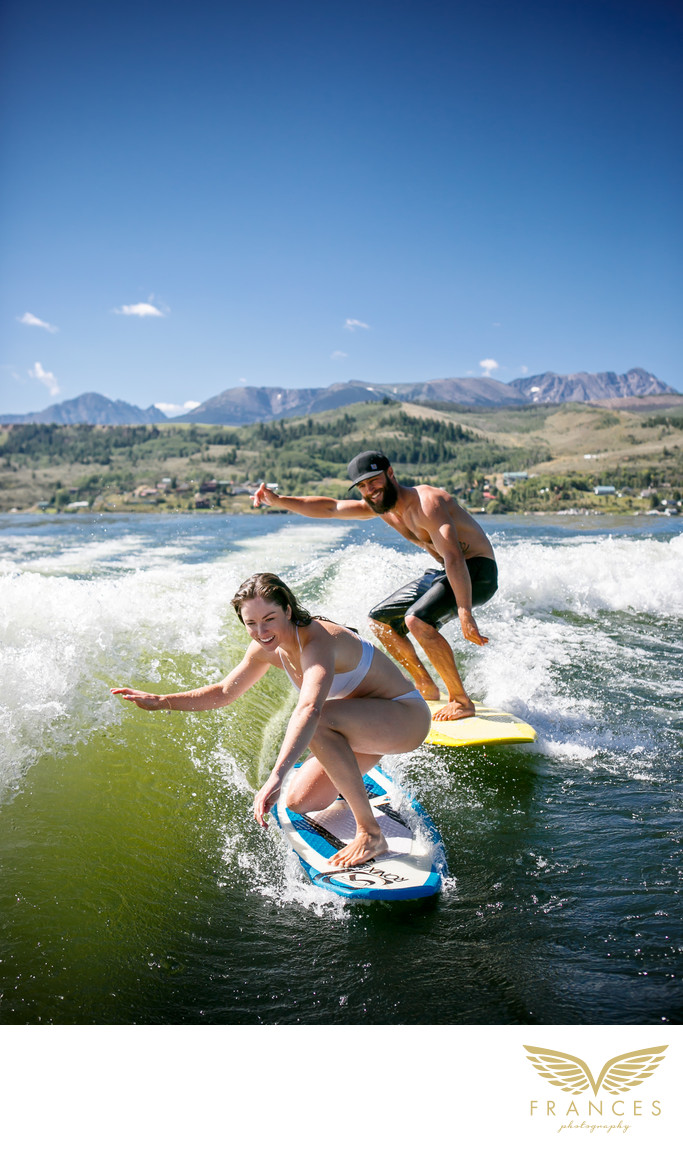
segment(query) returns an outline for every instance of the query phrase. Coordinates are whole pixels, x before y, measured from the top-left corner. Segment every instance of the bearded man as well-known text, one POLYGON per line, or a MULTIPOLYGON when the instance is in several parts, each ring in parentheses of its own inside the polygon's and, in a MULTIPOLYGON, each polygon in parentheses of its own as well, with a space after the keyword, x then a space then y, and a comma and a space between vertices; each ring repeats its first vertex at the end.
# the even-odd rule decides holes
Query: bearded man
POLYGON ((491 543, 477 521, 444 489, 422 484, 412 487, 399 484, 389 460, 381 451, 364 451, 347 465, 352 489, 357 487, 362 500, 309 496, 283 496, 262 484, 253 497, 255 507, 264 504, 310 517, 364 520, 378 516, 407 539, 428 552, 438 565, 398 589, 369 612, 369 627, 390 654, 408 671, 425 700, 438 700, 441 692, 418 655, 409 636, 416 640, 445 684, 449 701, 433 715, 436 720, 458 720, 475 714, 475 708, 462 683, 450 646, 438 630, 457 616, 465 639, 477 645, 485 645, 489 639, 480 633, 472 613, 473 608, 489 601, 497 589, 497 568, 491 543))

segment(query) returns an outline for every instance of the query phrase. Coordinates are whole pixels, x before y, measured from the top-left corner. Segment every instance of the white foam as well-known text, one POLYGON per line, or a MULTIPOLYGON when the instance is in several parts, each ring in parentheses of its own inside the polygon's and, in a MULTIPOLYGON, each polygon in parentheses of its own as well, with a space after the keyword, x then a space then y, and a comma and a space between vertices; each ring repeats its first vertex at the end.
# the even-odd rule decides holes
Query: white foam
POLYGON ((683 616, 683 581, 680 576, 683 565, 683 533, 667 541, 626 537, 609 537, 587 540, 581 537, 550 545, 528 541, 498 545, 496 549, 500 575, 496 607, 505 601, 516 614, 527 609, 569 611, 592 617, 599 611, 631 611, 669 618, 683 616))
MULTIPOLYGON (((307 552, 338 544, 347 529, 310 531, 304 523, 278 533, 275 547, 272 534, 260 535, 212 562, 183 562, 188 550, 165 544, 150 551, 147 535, 135 534, 84 545, 79 538, 60 552, 53 538, 38 538, 44 553, 32 563, 21 563, 23 537, 15 538, 16 552, 0 574, 0 788, 19 777, 43 752, 66 747, 108 723, 120 721, 120 703, 109 695, 109 687, 159 679, 159 660, 178 655, 204 656, 227 672, 221 647, 227 632, 240 630, 229 602, 240 583, 257 569, 292 570, 307 552), (124 574, 112 574, 112 563, 123 564, 130 568, 132 556, 141 566, 124 574), (85 567, 91 578, 72 578, 85 567), (106 555, 107 561, 98 577, 95 571, 106 555)), ((188 684, 171 684, 179 690, 188 684)))
MULTIPOLYGON (((226 669, 224 640, 242 641, 228 601, 241 581, 256 570, 273 569, 285 576, 311 610, 357 627, 369 639, 368 610, 434 562, 417 549, 372 542, 346 544, 350 525, 291 518, 260 534, 232 532, 227 553, 213 530, 183 536, 181 523, 173 532, 156 522, 112 525, 109 533, 90 538, 74 530, 1 535, 5 551, 0 579, 0 782, 14 779, 46 750, 58 751, 103 726, 120 721, 121 704, 109 696, 109 686, 158 679, 177 656, 193 657, 198 667, 226 669)), ((626 696, 651 680, 657 665, 657 632, 683 613, 683 534, 669 540, 626 537, 575 538, 556 542, 497 540, 501 587, 491 603, 476 611, 480 629, 491 638, 485 649, 465 643, 455 622, 444 629, 473 696, 526 718, 540 732, 539 748, 556 759, 588 764, 602 751, 627 762, 634 742, 650 745, 615 716, 609 698, 616 691, 626 696), (629 643, 629 626, 647 627, 651 651, 645 651, 636 633, 629 643)), ((669 634, 660 649, 662 659, 672 654, 669 634)))
MULTIPOLYGON (((540 735, 533 751, 561 763, 587 768, 596 758, 609 758, 631 774, 634 728, 613 705, 614 694, 628 698, 640 686, 650 690, 657 663, 635 634, 630 640, 629 629, 642 625, 643 615, 654 617, 647 644, 657 647, 656 629, 683 612, 683 581, 680 577, 683 535, 668 541, 624 537, 587 540, 582 536, 567 542, 496 542, 500 574, 499 591, 491 602, 476 611, 481 631, 490 637, 489 645, 480 648, 464 642, 457 621, 443 628, 472 696, 528 720, 540 735), (596 621, 599 613, 608 613, 605 625, 596 621)), ((355 626, 368 637, 367 611, 403 583, 418 576, 430 562, 418 551, 407 552, 370 542, 320 557, 318 575, 325 614, 355 626)), ((661 655, 670 657, 673 646, 669 635, 661 655)))

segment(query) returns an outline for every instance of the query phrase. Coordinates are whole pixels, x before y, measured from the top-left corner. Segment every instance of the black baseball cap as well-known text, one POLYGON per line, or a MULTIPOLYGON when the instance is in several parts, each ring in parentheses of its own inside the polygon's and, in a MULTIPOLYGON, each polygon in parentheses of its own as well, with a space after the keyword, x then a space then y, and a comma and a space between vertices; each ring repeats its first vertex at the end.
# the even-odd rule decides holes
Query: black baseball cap
POLYGON ((361 453, 352 459, 348 465, 348 476, 352 480, 351 488, 355 487, 359 482, 372 477, 380 472, 386 472, 391 465, 389 459, 380 451, 367 451, 361 453))

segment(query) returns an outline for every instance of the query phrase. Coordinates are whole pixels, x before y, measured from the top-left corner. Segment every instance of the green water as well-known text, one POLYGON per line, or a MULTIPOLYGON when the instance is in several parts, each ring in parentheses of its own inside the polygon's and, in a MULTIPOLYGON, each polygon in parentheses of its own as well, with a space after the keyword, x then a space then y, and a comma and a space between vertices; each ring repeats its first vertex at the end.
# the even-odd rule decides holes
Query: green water
POLYGON ((245 574, 277 565, 310 605, 362 628, 366 609, 415 564, 414 552, 379 526, 341 531, 294 521, 252 520, 248 529, 219 516, 197 521, 83 520, 62 526, 6 517, 2 524, 3 797, 0 806, 0 1020, 6 1024, 94 1024, 669 1023, 683 1021, 681 895, 683 864, 680 686, 683 675, 682 591, 671 580, 680 558, 681 532, 637 528, 577 535, 575 528, 501 520, 493 524, 503 578, 500 593, 481 616, 492 650, 464 652, 451 635, 467 678, 478 695, 523 715, 540 733, 534 747, 455 751, 426 748, 386 764, 428 811, 444 839, 450 874, 442 894, 425 904, 351 905, 312 887, 274 828, 265 834, 250 817, 254 790, 269 769, 293 700, 284 676, 273 671, 231 710, 200 714, 143 713, 107 695, 116 683, 171 689, 218 679, 243 651, 244 635, 229 608, 229 597, 245 574), (644 589, 635 610, 624 601, 624 581, 637 573, 644 589))

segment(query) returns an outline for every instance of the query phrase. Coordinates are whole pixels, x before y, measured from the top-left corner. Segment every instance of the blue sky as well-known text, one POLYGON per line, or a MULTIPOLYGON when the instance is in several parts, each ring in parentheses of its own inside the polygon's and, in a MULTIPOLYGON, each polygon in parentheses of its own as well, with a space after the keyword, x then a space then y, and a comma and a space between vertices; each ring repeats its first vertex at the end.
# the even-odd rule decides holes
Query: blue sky
POLYGON ((322 387, 343 379, 398 382, 489 373, 502 381, 542 371, 623 371, 641 365, 681 391, 681 9, 669 0, 559 0, 523 3, 396 0, 187 3, 6 0, 3 19, 3 265, 0 301, 0 412, 27 412, 90 390, 145 405, 196 403, 233 385, 322 387))

